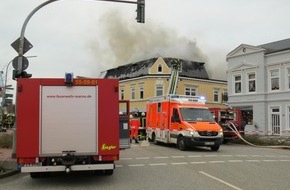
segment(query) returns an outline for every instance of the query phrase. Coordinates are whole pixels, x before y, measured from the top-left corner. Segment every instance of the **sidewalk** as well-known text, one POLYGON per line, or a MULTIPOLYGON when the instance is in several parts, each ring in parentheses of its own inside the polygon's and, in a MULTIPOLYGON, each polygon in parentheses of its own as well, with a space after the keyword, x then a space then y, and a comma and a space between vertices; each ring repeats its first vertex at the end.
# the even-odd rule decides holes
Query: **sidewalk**
POLYGON ((12 149, 2 148, 0 148, 0 179, 6 177, 13 175, 18 173, 17 168, 16 159, 12 158, 12 149), (2 169, 3 167, 4 171, 2 169))

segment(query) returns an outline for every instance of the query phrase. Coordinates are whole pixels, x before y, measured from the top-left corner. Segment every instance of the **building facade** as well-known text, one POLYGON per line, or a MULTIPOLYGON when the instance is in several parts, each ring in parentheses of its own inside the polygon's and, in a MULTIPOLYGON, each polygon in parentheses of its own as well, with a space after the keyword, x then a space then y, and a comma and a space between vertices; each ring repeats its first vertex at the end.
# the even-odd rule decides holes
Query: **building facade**
POLYGON ((257 46, 242 44, 236 48, 227 55, 228 68, 227 70, 228 92, 228 104, 232 107, 242 109, 246 116, 244 119, 246 122, 245 133, 255 133, 263 135, 267 135, 290 136, 290 39, 287 39, 257 46))
MULTIPOLYGON (((146 112, 146 103, 148 98, 167 94, 172 67, 171 62, 174 58, 165 58, 159 57, 125 65, 102 72, 102 77, 107 78, 119 78, 119 90, 120 100, 130 100, 130 110, 138 112, 146 112)), ((177 90, 177 94, 183 95, 202 96, 206 97, 207 107, 227 107, 222 102, 222 96, 227 90, 227 82, 222 80, 213 80, 209 78, 204 66, 204 63, 191 61, 181 60, 181 66, 177 90)))

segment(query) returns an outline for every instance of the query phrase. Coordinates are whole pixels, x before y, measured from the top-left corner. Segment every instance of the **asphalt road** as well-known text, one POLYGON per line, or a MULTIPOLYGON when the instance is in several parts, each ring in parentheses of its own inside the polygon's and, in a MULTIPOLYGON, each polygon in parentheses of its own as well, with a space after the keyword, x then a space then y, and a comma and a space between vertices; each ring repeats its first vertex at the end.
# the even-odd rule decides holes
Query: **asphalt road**
POLYGON ((82 189, 129 190, 148 189, 159 190, 161 189, 172 190, 192 189, 203 190, 286 190, 290 188, 290 149, 278 149, 256 148, 244 145, 230 144, 222 145, 218 152, 213 152, 206 148, 200 148, 187 151, 181 151, 173 146, 167 146, 150 144, 150 146, 141 146, 133 144, 131 149, 121 151, 121 158, 116 164, 116 168, 112 176, 95 175, 92 173, 56 174, 49 177, 37 179, 31 179, 28 174, 19 174, 6 178, 0 180, 0 189, 14 190, 19 189, 82 189))

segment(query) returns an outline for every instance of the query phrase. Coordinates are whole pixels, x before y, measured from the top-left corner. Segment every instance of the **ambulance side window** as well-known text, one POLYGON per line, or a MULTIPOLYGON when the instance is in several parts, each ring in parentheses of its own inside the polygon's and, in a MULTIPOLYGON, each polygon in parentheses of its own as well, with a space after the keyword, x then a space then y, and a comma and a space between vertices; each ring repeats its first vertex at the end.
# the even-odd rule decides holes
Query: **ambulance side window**
POLYGON ((180 122, 178 111, 175 107, 173 110, 173 111, 171 119, 171 122, 180 122))

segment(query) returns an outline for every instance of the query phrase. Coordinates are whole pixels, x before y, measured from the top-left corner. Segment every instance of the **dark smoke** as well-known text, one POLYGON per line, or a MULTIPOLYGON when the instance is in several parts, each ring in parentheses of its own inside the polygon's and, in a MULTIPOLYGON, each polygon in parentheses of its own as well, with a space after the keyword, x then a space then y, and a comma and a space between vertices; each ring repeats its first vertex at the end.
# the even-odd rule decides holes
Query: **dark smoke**
POLYGON ((144 24, 133 22, 126 17, 126 19, 119 11, 110 11, 102 16, 97 27, 101 32, 100 36, 93 36, 90 45, 91 54, 94 56, 95 71, 99 72, 122 65, 155 57, 172 57, 194 61, 204 62, 210 77, 212 77, 210 68, 208 62, 208 58, 197 45, 196 41, 183 36, 179 36, 175 30, 164 27, 156 23, 148 22, 144 24))

